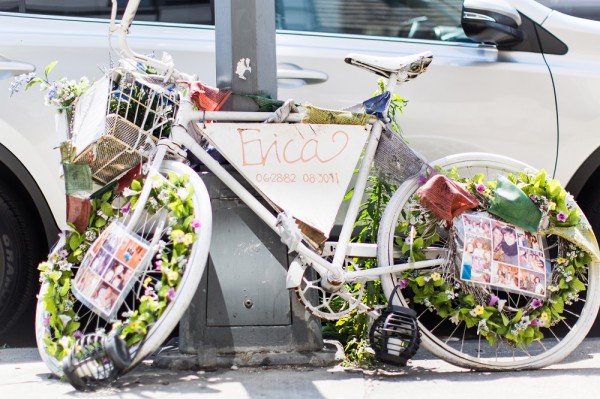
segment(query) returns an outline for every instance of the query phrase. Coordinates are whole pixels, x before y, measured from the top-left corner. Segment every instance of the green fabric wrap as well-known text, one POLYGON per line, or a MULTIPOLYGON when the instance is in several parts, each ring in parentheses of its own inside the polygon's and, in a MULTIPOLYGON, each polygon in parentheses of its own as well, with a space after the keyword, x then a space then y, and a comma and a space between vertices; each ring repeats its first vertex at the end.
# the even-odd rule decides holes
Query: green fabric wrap
POLYGON ((529 232, 537 232, 542 215, 542 213, 537 206, 519 187, 502 175, 497 178, 497 185, 494 196, 487 211, 516 226, 520 227, 529 232))

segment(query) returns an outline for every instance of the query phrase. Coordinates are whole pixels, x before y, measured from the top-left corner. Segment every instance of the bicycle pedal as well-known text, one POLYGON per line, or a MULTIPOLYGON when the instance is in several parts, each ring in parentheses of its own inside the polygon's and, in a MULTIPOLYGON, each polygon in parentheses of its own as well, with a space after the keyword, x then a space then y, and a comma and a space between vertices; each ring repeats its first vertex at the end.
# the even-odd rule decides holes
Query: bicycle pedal
POLYGON ((307 265, 298 258, 300 257, 296 257, 290 264, 287 272, 286 279, 286 288, 289 289, 299 287, 302 281, 302 278, 307 267, 307 265))

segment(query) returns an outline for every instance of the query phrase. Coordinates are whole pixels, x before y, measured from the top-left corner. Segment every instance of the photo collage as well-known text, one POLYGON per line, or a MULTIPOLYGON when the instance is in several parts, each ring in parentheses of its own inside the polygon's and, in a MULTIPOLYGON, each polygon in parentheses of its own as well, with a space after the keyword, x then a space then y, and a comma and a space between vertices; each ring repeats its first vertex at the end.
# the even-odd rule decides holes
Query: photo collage
POLYGON ((461 275, 462 280, 503 288, 508 291, 522 293, 529 296, 546 297, 546 281, 550 268, 540 244, 539 236, 526 232, 522 229, 506 223, 487 217, 466 212, 462 217, 464 232, 464 242, 461 275))
POLYGON ((107 320, 113 319, 128 291, 139 267, 149 251, 149 247, 134 235, 127 233, 123 225, 119 223, 114 223, 107 227, 87 252, 73 281, 73 293, 78 299, 107 320))

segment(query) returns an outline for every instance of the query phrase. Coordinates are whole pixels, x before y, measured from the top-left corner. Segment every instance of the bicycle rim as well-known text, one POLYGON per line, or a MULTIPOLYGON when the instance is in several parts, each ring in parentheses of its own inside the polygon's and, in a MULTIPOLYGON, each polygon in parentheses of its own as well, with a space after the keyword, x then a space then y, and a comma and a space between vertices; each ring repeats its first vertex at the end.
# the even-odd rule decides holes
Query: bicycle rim
MULTIPOLYGON (((419 326, 422 336, 422 346, 436 356, 460 367, 482 370, 508 370, 541 368, 560 361, 575 349, 584 338, 594 322, 600 302, 600 294, 598 285, 600 277, 597 263, 593 262, 588 267, 587 276, 581 278, 587 289, 580 296, 581 300, 565 307, 563 314, 567 319, 544 330, 545 339, 535 341, 526 347, 520 347, 501 342, 492 347, 477 331, 477 327, 467 328, 464 323, 454 324, 449 318, 440 316, 423 305, 413 303, 409 290, 401 290, 397 299, 405 306, 413 307, 418 313, 419 326)), ((500 174, 534 169, 522 163, 505 157, 481 153, 455 155, 437 161, 432 164, 447 169, 456 167, 461 177, 471 177, 477 173, 484 173, 487 181, 500 174)), ((394 264, 394 244, 396 227, 403 217, 402 212, 414 195, 419 186, 416 179, 404 183, 398 190, 387 207, 382 220, 379 236, 378 264, 382 266, 394 264)), ((399 278, 394 275, 382 276, 382 286, 386 295, 390 295, 399 278)), ((517 304, 528 303, 529 299, 516 294, 496 291, 498 295, 508 296, 508 301, 517 304)))
MULTIPOLYGON (((165 161, 161 166, 160 173, 165 176, 171 173, 177 176, 189 176, 188 184, 193 191, 190 197, 194 211, 194 220, 199 222, 199 226, 195 226, 196 239, 191 245, 185 259, 180 259, 183 270, 178 283, 170 295, 171 299, 155 321, 150 324, 142 340, 128 345, 132 358, 132 363, 124 372, 128 371, 159 347, 169 335, 180 319, 190 303, 204 271, 209 249, 212 224, 212 218, 209 195, 200 177, 191 169, 185 165, 177 162, 165 161)), ((117 313, 117 320, 125 323, 128 316, 138 309, 143 296, 156 294, 147 290, 147 286, 152 286, 161 279, 161 271, 154 259, 141 266, 144 270, 135 277, 135 282, 117 313)), ((47 352, 49 334, 51 330, 48 324, 48 314, 43 299, 49 287, 48 282, 42 282, 36 312, 36 337, 39 353, 52 373, 58 376, 62 376, 61 360, 47 352)), ((93 312, 88 307, 71 296, 72 307, 80 324, 78 331, 82 334, 92 333, 100 330, 109 331, 115 320, 107 321, 93 312)), ((133 231, 143 238, 150 240, 157 231, 156 227, 160 219, 165 220, 173 216, 173 212, 167 209, 159 210, 150 200, 144 205, 146 210, 151 206, 155 207, 152 212, 144 212, 133 231)), ((165 241, 167 247, 171 246, 169 226, 158 232, 165 241)), ((63 246, 60 241, 53 251, 60 251, 63 246)), ((79 265, 73 265, 73 271, 75 276, 79 265)))

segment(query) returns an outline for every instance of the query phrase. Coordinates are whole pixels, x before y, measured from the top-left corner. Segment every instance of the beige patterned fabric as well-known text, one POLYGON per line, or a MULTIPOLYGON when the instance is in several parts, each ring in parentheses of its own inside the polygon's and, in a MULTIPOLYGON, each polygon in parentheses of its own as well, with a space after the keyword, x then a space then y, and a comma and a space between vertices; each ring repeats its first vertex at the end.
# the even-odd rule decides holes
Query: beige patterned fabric
POLYGON ((307 111, 303 120, 304 123, 321 124, 335 124, 358 125, 365 125, 369 118, 369 115, 361 113, 356 113, 348 111, 331 110, 327 109, 319 108, 310 105, 303 106, 307 111))

